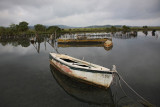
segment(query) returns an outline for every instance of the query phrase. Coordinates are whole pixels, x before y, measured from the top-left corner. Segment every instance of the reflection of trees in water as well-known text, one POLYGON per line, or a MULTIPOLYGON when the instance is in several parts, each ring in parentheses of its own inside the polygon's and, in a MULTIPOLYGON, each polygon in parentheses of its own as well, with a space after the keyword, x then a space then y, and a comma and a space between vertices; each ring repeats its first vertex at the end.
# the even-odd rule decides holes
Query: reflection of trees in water
POLYGON ((107 38, 112 37, 122 39, 128 39, 132 38, 137 37, 137 31, 133 31, 131 32, 120 32, 106 33, 83 33, 77 34, 79 33, 75 34, 65 34, 61 36, 61 38, 70 39, 77 39, 78 36, 84 36, 88 38, 88 39, 92 38, 96 38, 94 39, 99 38, 107 38))
MULTIPOLYGON (((46 35, 41 35, 35 34, 37 35, 31 35, 15 36, 4 36, 6 37, 1 36, 0 41, 0 43, 4 46, 8 44, 12 44, 10 45, 17 47, 19 45, 23 46, 21 47, 26 47, 30 46, 31 43, 34 46, 38 53, 39 53, 40 49, 40 45, 43 41, 44 42, 45 48, 46 50, 46 42, 47 42, 53 47, 54 47, 58 44, 56 44, 56 39, 60 37, 61 36, 60 34, 54 35, 56 34, 48 35, 50 34, 46 35)), ((123 39, 130 39, 128 38, 136 37, 137 36, 137 32, 133 32, 131 33, 124 33, 126 34, 120 33, 116 33, 110 34, 112 33, 108 33, 102 34, 104 33, 93 33, 85 34, 88 38, 104 38, 113 37, 123 39)), ((72 37, 73 39, 73 35, 74 36, 78 34, 69 34, 65 35, 62 35, 62 37, 67 37, 68 35, 72 37)), ((113 48, 108 48, 105 50, 109 50, 113 48)), ((82 33, 83 34, 79 34, 83 36, 84 34, 82 33)))
POLYGON ((156 30, 152 30, 152 36, 156 36, 155 35, 156 30))
POLYGON ((30 44, 30 39, 27 37, 11 37, 7 38, 2 38, 0 39, 0 43, 4 46, 8 44, 11 44, 13 46, 18 47, 16 46, 21 45, 23 47, 28 47, 30 44))
MULTIPOLYGON (((158 31, 157 31, 153 29, 151 32, 151 35, 156 37, 157 39, 159 34, 158 31)), ((148 35, 148 31, 141 31, 147 36, 148 35)), ((149 35, 150 35, 150 34, 149 33, 149 35)))
POLYGON ((64 39, 79 39, 81 38, 86 39, 84 38, 88 39, 92 39, 101 38, 106 38, 111 37, 111 33, 107 33, 103 32, 105 33, 76 33, 68 34, 68 33, 61 35, 61 37, 59 38, 64 39))
POLYGON ((27 38, 23 38, 25 39, 19 39, 18 41, 18 45, 21 45, 23 47, 28 47, 30 44, 30 40, 27 38))
POLYGON ((53 34, 52 35, 48 34, 42 35, 35 34, 37 35, 31 35, 15 36, 0 36, 0 44, 2 44, 4 46, 9 44, 16 47, 20 45, 20 46, 25 47, 31 46, 29 45, 32 44, 34 46, 38 53, 40 52, 40 45, 43 41, 44 42, 45 48, 46 51, 46 43, 47 41, 51 41, 52 44, 54 44, 55 40, 60 37, 60 34, 55 34, 57 35, 53 34))
POLYGON ((147 36, 148 35, 148 31, 143 31, 143 33, 147 36))
MULTIPOLYGON (((8 44, 12 44, 14 46, 22 45, 20 46, 24 47, 28 47, 30 44, 30 40, 32 44, 35 43, 40 43, 44 42, 45 38, 49 39, 50 35, 37 35, 39 36, 33 35, 24 35, 22 36, 0 36, 0 43, 4 45, 4 46, 8 44)), ((55 39, 54 37, 52 40, 55 39)))
POLYGON ((112 34, 112 37, 120 39, 129 39, 137 37, 137 32, 135 31, 133 32, 129 32, 125 33, 119 32, 112 34))
POLYGON ((44 43, 45 49, 45 51, 47 47, 46 46, 47 41, 52 47, 54 47, 56 39, 60 37, 60 35, 58 34, 45 35, 41 35, 35 34, 37 35, 33 36, 30 38, 31 42, 31 43, 37 51, 39 54, 40 50, 40 45, 43 41, 44 43))
MULTIPOLYGON (((46 40, 45 38, 47 38, 48 36, 46 36, 45 37, 43 35, 36 35, 31 37, 30 41, 31 43, 37 51, 38 53, 40 52, 40 44, 46 40)), ((45 46, 47 46, 45 45, 45 46)), ((46 48, 46 47, 45 48, 46 48)))

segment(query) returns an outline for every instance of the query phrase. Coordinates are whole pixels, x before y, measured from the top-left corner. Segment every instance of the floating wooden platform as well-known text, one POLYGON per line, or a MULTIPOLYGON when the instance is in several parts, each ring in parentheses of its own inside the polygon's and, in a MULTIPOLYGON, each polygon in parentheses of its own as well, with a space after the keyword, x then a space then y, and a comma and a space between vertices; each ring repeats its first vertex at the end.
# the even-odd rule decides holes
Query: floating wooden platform
POLYGON ((106 41, 108 39, 106 38, 94 38, 96 39, 93 38, 91 39, 59 39, 57 40, 59 44, 60 43, 102 43, 106 41))
POLYGON ((69 47, 103 47, 103 43, 85 43, 87 42, 83 43, 81 42, 79 43, 58 43, 58 47, 64 47, 62 48, 69 47))

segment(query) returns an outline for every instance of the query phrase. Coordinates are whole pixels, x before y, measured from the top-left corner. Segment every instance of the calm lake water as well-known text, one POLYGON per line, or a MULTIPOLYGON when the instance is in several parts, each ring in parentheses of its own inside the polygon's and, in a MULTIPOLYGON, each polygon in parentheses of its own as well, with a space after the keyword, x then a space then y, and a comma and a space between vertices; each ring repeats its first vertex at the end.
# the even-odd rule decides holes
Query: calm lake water
MULTIPOLYGON (((22 40, 20 41, 14 41, 0 40, 0 107, 56 107, 73 107, 77 106, 84 107, 110 106, 112 107, 117 106, 122 107, 120 106, 132 105, 138 107, 142 105, 136 101, 140 99, 133 92, 129 90, 123 82, 121 82, 123 89, 126 93, 128 97, 125 96, 119 85, 114 82, 111 87, 107 90, 102 89, 92 86, 87 85, 76 81, 65 76, 61 74, 54 68, 50 65, 48 56, 50 52, 55 52, 55 49, 47 42, 42 39, 39 43, 32 44, 29 40, 22 40)), ((57 44, 57 48, 59 53, 67 54, 71 56, 91 62, 111 69, 112 65, 116 65, 117 69, 119 73, 132 88, 147 100, 151 103, 157 106, 160 106, 160 40, 160 33, 158 30, 153 37, 150 31, 147 35, 139 31, 136 37, 127 35, 115 35, 112 37, 113 45, 112 49, 106 49, 102 46, 98 44, 72 45, 61 45, 57 44)))

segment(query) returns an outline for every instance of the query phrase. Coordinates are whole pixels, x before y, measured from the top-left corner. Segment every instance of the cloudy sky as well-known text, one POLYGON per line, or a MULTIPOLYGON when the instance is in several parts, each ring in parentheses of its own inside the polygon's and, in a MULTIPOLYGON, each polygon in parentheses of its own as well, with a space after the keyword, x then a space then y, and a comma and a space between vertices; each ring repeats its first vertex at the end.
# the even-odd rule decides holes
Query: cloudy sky
POLYGON ((0 0, 0 26, 8 26, 13 23, 17 24, 21 21, 26 21, 31 25, 39 24, 48 25, 62 25, 77 26, 100 25, 104 25, 108 24, 115 25, 147 25, 160 26, 160 0, 0 0))

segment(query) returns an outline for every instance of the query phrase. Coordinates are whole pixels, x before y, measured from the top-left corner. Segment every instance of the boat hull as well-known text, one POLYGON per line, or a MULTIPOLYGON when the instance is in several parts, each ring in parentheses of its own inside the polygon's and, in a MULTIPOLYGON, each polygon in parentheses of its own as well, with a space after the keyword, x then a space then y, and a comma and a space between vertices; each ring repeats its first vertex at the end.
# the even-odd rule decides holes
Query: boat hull
POLYGON ((111 44, 105 44, 104 42, 104 46, 108 48, 112 47, 113 46, 112 42, 111 44))
POLYGON ((67 66, 53 59, 50 59, 50 64, 52 65, 62 73, 70 77, 82 82, 86 82, 85 83, 97 86, 107 88, 109 87, 113 79, 113 75, 111 74, 104 73, 94 72, 88 72, 77 69, 74 69, 67 66))

